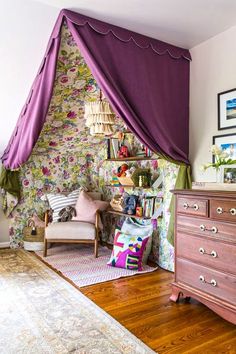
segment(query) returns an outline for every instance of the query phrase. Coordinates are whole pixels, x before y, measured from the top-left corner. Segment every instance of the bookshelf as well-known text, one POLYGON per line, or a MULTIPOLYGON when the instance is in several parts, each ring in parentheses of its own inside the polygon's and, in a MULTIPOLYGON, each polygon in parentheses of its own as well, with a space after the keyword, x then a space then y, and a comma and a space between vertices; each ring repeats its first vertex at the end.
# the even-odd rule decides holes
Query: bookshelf
MULTIPOLYGON (((144 220, 151 220, 153 216, 156 218, 160 217, 162 213, 162 198, 155 191, 157 188, 159 191, 164 177, 161 174, 154 182, 152 181, 151 183, 151 172, 149 176, 147 171, 151 168, 142 168, 143 166, 137 162, 140 161, 156 161, 160 159, 160 157, 153 153, 146 147, 145 147, 139 142, 129 139, 124 139, 120 142, 119 138, 114 136, 106 139, 107 141, 107 158, 103 161, 110 162, 117 162, 121 164, 128 164, 128 168, 132 168, 132 177, 133 184, 128 181, 125 176, 118 181, 119 178, 113 179, 112 177, 112 182, 107 180, 106 188, 122 188, 124 189, 118 192, 122 194, 127 192, 131 195, 138 195, 139 199, 138 205, 142 210, 143 216, 132 215, 123 212, 110 209, 106 212, 125 217, 129 217, 144 220), (150 179, 149 187, 146 183, 141 183, 146 185, 140 187, 136 180, 139 176, 139 174, 145 176, 150 179), (136 162, 137 163, 129 163, 130 162, 136 162), (155 193, 157 195, 151 195, 155 193)), ((133 134, 130 132, 122 132, 125 134, 133 134)), ((152 164, 148 163, 144 165, 151 166, 152 164)), ((123 208, 127 212, 128 208, 123 208)), ((127 177, 129 180, 131 177, 127 177)), ((122 167, 117 164, 120 168, 122 167)))
POLYGON ((133 140, 133 142, 132 142, 125 138, 126 135, 132 135, 134 140, 136 138, 135 137, 132 132, 128 131, 123 131, 125 132, 120 132, 123 134, 123 138, 122 142, 118 137, 114 136, 111 136, 106 138, 107 144, 107 157, 106 161, 127 161, 150 160, 156 160, 159 158, 157 157, 153 157, 153 153, 146 147, 145 149, 144 144, 141 152, 138 148, 138 147, 140 143, 137 141, 133 140), (124 149, 122 152, 120 151, 123 147, 124 149), (134 146, 136 146, 135 150, 134 151, 134 146), (126 157, 128 156, 126 155, 132 155, 130 156, 126 157))
POLYGON ((134 157, 118 158, 108 158, 104 161, 120 161, 118 162, 123 161, 135 161, 152 160, 158 160, 158 157, 153 157, 137 156, 132 156, 134 157))
POLYGON ((140 189, 153 189, 153 187, 152 186, 146 187, 142 187, 130 185, 125 185, 119 184, 121 185, 106 185, 106 187, 115 188, 121 188, 121 187, 125 188, 140 189))
POLYGON ((143 211, 143 215, 139 216, 135 214, 130 214, 119 211, 117 211, 111 208, 107 210, 108 213, 126 217, 131 217, 139 219, 149 220, 152 219, 156 219, 160 217, 162 217, 163 211, 163 197, 159 197, 149 196, 150 197, 146 197, 140 201, 140 207, 141 205, 143 211))
POLYGON ((138 219, 142 219, 149 220, 152 218, 150 217, 140 216, 134 215, 136 214, 132 215, 120 212, 113 210, 108 210, 107 212, 111 214, 115 214, 121 216, 130 217, 138 219))

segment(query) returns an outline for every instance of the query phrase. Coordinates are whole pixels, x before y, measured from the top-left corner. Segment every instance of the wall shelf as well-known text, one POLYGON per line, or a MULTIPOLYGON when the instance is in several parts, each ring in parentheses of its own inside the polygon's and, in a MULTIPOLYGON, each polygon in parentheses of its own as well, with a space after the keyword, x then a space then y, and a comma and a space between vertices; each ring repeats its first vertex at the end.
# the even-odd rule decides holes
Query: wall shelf
POLYGON ((135 157, 119 158, 111 158, 104 160, 107 161, 120 161, 118 162, 123 161, 136 161, 151 160, 158 160, 158 157, 149 157, 135 156, 137 157, 133 156, 135 157))
POLYGON ((123 187, 124 188, 141 189, 153 189, 153 187, 143 187, 128 185, 106 185, 106 187, 110 187, 119 188, 123 187))
POLYGON ((107 210, 107 212, 111 214, 115 214, 121 216, 129 217, 133 218, 140 219, 150 220, 152 218, 150 217, 146 217, 142 216, 132 215, 121 212, 120 212, 113 210, 107 210))

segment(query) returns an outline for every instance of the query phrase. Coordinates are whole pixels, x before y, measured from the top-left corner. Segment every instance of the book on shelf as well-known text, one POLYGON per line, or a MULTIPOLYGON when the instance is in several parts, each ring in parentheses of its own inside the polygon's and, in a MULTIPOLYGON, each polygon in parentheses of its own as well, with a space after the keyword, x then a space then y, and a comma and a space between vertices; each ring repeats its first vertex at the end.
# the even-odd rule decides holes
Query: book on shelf
POLYGON ((111 157, 111 152, 110 139, 107 139, 107 159, 110 159, 111 157))
POLYGON ((152 197, 146 197, 142 199, 141 204, 141 205, 143 209, 143 216, 146 217, 152 217, 153 213, 154 203, 154 199, 156 198, 152 197))
POLYGON ((141 199, 141 206, 143 210, 143 215, 144 217, 153 218, 157 218, 161 216, 162 216, 163 210, 163 198, 161 197, 149 196, 141 199))
POLYGON ((145 147, 145 153, 146 157, 151 157, 152 156, 152 152, 149 148, 145 147))
POLYGON ((107 159, 116 158, 118 157, 119 143, 118 139, 114 138, 108 138, 107 141, 107 159))
POLYGON ((157 218, 162 216, 163 212, 163 198, 161 197, 156 197, 155 200, 154 205, 154 209, 152 218, 154 219, 158 219, 157 218))

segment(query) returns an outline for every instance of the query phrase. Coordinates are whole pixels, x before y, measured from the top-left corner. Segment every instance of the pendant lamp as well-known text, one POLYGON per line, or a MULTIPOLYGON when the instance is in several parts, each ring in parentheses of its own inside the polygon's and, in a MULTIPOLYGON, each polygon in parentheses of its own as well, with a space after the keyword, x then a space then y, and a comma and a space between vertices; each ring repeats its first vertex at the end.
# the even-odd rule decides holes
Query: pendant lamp
POLYGON ((113 134, 113 126, 115 123, 115 115, 111 108, 110 104, 106 100, 102 100, 102 93, 100 89, 100 95, 99 100, 95 101, 87 102, 85 104, 85 112, 86 126, 90 128, 90 134, 93 135, 104 136, 113 134))

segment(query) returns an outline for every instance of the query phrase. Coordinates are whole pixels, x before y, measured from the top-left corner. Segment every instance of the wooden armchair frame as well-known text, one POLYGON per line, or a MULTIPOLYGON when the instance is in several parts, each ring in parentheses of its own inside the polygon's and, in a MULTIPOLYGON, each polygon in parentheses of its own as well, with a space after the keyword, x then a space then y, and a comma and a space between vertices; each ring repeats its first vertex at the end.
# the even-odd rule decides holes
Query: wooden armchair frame
MULTIPOLYGON (((98 256, 98 246, 100 237, 99 236, 100 231, 99 227, 99 223, 100 211, 98 210, 96 211, 95 224, 95 239, 93 240, 79 239, 46 239, 46 237, 44 237, 44 257, 48 256, 47 255, 47 251, 48 243, 77 243, 75 244, 84 243, 94 244, 94 255, 96 259, 98 256)), ((47 210, 45 213, 45 230, 48 225, 49 223, 49 216, 50 210, 47 210)), ((73 221, 78 223, 81 221, 73 221)))

